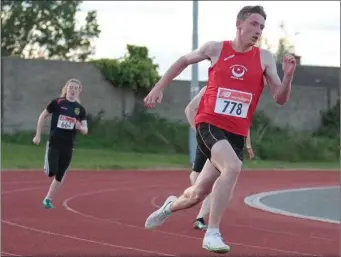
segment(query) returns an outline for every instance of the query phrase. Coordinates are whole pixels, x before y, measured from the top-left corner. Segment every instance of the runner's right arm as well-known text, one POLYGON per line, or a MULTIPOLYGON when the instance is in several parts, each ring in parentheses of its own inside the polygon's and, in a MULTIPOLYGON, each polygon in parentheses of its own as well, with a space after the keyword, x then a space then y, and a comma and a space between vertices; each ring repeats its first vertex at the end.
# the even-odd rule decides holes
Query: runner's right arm
POLYGON ((175 61, 165 73, 162 78, 158 81, 155 87, 161 88, 163 89, 168 86, 175 77, 176 77, 184 70, 190 65, 193 64, 198 63, 205 60, 210 60, 212 55, 212 50, 217 42, 212 41, 208 41, 210 42, 207 42, 197 49, 183 56, 182 56, 175 61))
POLYGON ((40 143, 40 139, 42 130, 45 120, 48 116, 49 115, 53 112, 55 108, 56 102, 55 100, 52 100, 48 105, 41 113, 39 116, 36 129, 36 133, 34 138, 33 140, 35 144, 39 144, 40 143))
POLYGON ((151 108, 155 107, 155 103, 161 103, 163 96, 163 90, 169 85, 171 81, 190 65, 196 63, 200 62, 204 60, 209 60, 213 62, 215 57, 218 56, 218 49, 219 43, 213 41, 209 41, 199 48, 181 57, 175 62, 171 66, 165 73, 164 75, 156 84, 145 98, 144 101, 145 106, 151 108))
POLYGON ((41 133, 44 123, 45 120, 49 114, 49 112, 45 109, 40 115, 38 119, 36 130, 36 136, 40 136, 41 134, 41 133))
POLYGON ((185 114, 188 121, 190 125, 194 130, 195 128, 195 116, 197 112, 198 107, 203 94, 206 89, 207 86, 204 86, 199 92, 189 103, 186 107, 185 110, 185 114))

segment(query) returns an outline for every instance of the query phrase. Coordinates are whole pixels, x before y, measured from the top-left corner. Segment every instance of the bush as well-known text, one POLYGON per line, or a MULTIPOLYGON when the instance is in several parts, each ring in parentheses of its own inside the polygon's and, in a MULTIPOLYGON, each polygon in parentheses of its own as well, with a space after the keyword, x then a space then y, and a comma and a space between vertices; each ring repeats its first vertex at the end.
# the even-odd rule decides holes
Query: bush
POLYGON ((278 132, 280 133, 273 133, 265 135, 262 140, 258 140, 258 138, 252 138, 254 151, 258 158, 264 160, 274 160, 298 162, 299 161, 333 161, 339 159, 339 145, 337 141, 324 137, 318 137, 307 134, 290 132, 288 133, 278 132))
POLYGON ((336 104, 331 108, 326 111, 322 111, 321 114, 321 124, 319 128, 314 134, 318 136, 324 136, 332 138, 339 138, 340 134, 340 100, 338 100, 336 104))
POLYGON ((89 128, 90 133, 85 137, 79 137, 77 144, 80 147, 105 148, 110 148, 115 150, 141 152, 156 153, 160 152, 165 153, 188 153, 188 147, 186 143, 188 136, 188 128, 187 124, 181 124, 169 122, 152 114, 148 114, 144 110, 140 111, 135 111, 134 115, 125 119, 119 120, 104 121, 100 119, 101 114, 95 116, 90 116, 88 120, 89 128))
POLYGON ((140 47, 131 45, 127 45, 128 54, 122 58, 118 59, 109 59, 105 58, 91 61, 101 72, 106 79, 114 86, 118 88, 123 88, 132 90, 136 94, 140 95, 145 94, 151 89, 160 78, 157 70, 159 65, 154 64, 152 59, 148 55, 148 49, 145 47, 140 47))
MULTIPOLYGON (((101 117, 103 113, 93 116, 89 115, 88 119, 89 133, 86 137, 79 135, 77 139, 76 147, 83 148, 103 148, 120 151, 129 152, 152 153, 177 153, 188 154, 188 138, 189 126, 186 124, 173 123, 166 120, 155 115, 146 113, 145 110, 140 110, 131 117, 121 120, 103 121, 101 117)), ((257 159, 287 161, 295 162, 302 161, 335 161, 339 159, 339 141, 325 136, 319 136, 306 133, 295 132, 278 128, 272 124, 263 112, 257 112, 251 130, 251 134, 252 146, 256 155, 257 159)), ((26 132, 10 136, 6 135, 1 136, 3 141, 8 142, 26 144, 32 144, 33 133, 26 132)))
POLYGON ((308 133, 293 131, 289 129, 279 128, 273 125, 270 119, 262 112, 256 112, 251 129, 251 134, 252 146, 257 158, 264 160, 269 160, 290 161, 294 162, 301 161, 331 161, 339 159, 339 141, 322 134, 318 135, 308 133))

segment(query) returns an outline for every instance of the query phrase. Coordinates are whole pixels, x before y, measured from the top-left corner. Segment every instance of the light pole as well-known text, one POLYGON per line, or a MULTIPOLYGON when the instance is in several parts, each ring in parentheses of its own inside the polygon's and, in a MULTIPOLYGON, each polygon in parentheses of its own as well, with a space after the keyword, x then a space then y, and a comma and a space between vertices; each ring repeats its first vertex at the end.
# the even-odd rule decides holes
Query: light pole
MULTIPOLYGON (((193 18, 192 39, 192 50, 194 50, 198 48, 198 0, 193 0, 193 18)), ((197 63, 192 65, 191 69, 192 73, 192 76, 190 88, 190 94, 192 100, 194 96, 198 94, 200 89, 199 86, 198 69, 198 65, 197 63)), ((194 162, 196 146, 196 133, 190 126, 189 135, 189 151, 190 163, 194 162)))

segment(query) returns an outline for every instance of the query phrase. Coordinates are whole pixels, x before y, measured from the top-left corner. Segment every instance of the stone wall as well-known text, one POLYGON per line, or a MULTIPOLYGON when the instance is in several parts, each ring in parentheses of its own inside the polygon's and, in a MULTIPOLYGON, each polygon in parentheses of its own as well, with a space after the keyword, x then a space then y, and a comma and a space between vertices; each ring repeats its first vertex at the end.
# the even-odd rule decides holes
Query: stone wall
MULTIPOLYGON (((82 103, 88 112, 95 115, 104 110, 104 119, 122 118, 125 114, 130 115, 137 105, 141 109, 143 99, 135 96, 131 92, 115 88, 103 78, 99 70, 89 63, 80 63, 57 61, 35 60, 26 60, 18 58, 2 58, 2 95, 1 99, 2 117, 2 126, 3 132, 8 133, 24 130, 34 130, 39 115, 51 99, 58 96, 62 87, 68 79, 75 78, 80 79, 85 86, 81 96, 82 103)), ((325 110, 336 102, 338 95, 337 87, 329 89, 321 86, 307 86, 293 85, 292 95, 289 103, 281 107, 275 104, 267 89, 265 89, 259 105, 258 110, 262 110, 279 126, 289 126, 296 129, 309 131, 314 130, 320 123, 320 111, 325 110)), ((163 103, 154 109, 149 111, 173 121, 185 122, 184 109, 190 98, 189 81, 174 81, 165 91, 163 103)))

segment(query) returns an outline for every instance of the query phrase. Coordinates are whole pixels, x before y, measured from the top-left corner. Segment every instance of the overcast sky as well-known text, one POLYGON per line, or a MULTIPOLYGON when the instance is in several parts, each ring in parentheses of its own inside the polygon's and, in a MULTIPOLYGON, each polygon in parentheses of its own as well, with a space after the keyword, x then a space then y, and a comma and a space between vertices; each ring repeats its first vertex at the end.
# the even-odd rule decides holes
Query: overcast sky
MULTIPOLYGON (((278 26, 283 20, 290 40, 296 45, 296 54, 302 55, 302 65, 340 66, 340 1, 313 2, 297 1, 208 1, 199 1, 199 45, 209 40, 228 40, 233 39, 235 32, 235 21, 238 11, 244 6, 258 4, 263 5, 268 16, 263 34, 275 47, 282 33, 278 26), (299 35, 294 36, 297 31, 299 35)), ((155 57, 155 62, 159 64, 161 74, 181 55, 191 51, 192 45, 192 1, 105 1, 101 2, 93 1, 84 1, 81 7, 82 11, 79 15, 79 21, 84 19, 86 11, 97 10, 99 26, 102 31, 100 37, 96 42, 96 51, 95 58, 118 58, 125 54, 127 44, 147 46, 150 51, 150 56, 155 57)), ((208 61, 199 65, 200 80, 207 80, 208 61)), ((192 69, 188 68, 176 79, 190 79, 192 69)))

